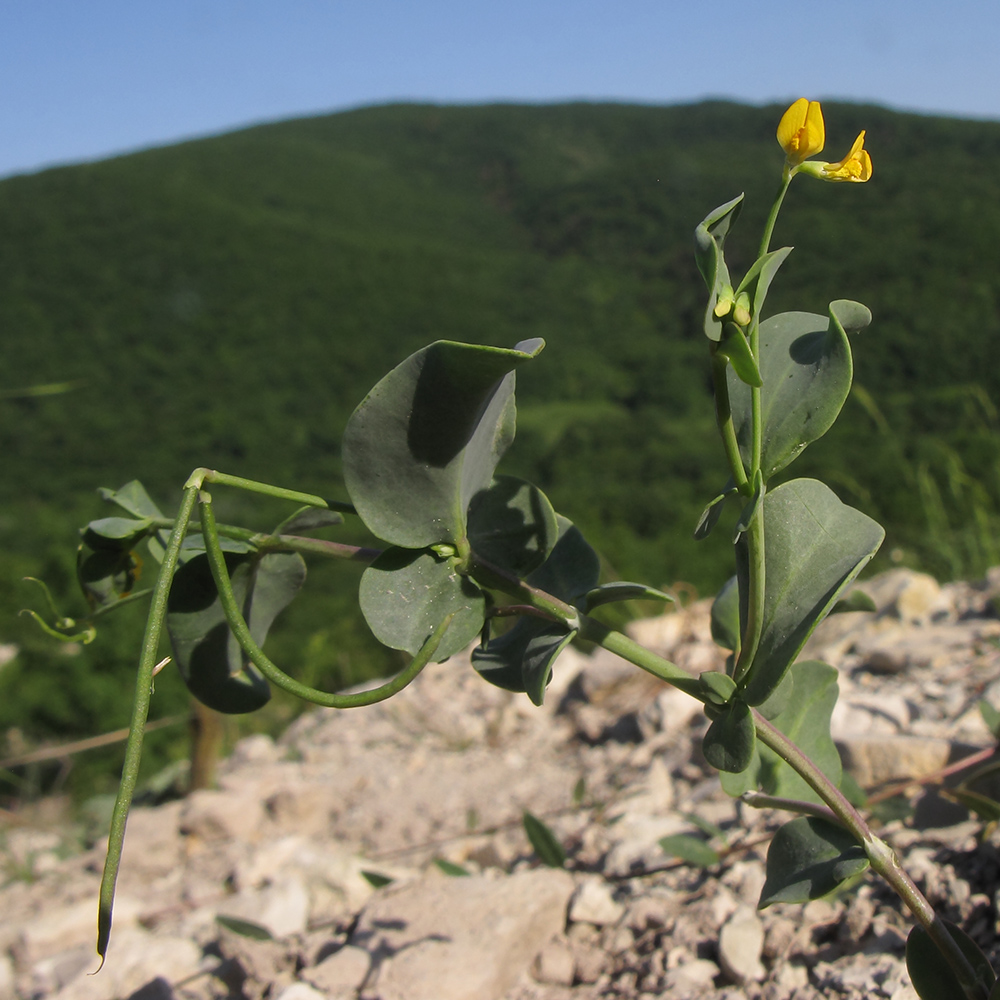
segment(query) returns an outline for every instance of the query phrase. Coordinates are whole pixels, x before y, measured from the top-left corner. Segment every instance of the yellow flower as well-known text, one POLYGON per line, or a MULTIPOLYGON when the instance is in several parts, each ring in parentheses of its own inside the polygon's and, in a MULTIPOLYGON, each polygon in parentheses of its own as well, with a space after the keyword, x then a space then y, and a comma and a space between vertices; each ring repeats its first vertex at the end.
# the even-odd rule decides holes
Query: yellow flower
POLYGON ((777 139, 786 154, 787 162, 790 166, 796 166, 809 157, 817 154, 823 150, 825 143, 825 128, 820 103, 801 98, 791 105, 781 118, 777 131, 777 139))
POLYGON ((822 179, 833 181, 865 182, 871 178, 873 170, 870 155, 863 147, 865 133, 864 129, 857 138, 847 156, 837 163, 823 165, 821 175, 822 179))

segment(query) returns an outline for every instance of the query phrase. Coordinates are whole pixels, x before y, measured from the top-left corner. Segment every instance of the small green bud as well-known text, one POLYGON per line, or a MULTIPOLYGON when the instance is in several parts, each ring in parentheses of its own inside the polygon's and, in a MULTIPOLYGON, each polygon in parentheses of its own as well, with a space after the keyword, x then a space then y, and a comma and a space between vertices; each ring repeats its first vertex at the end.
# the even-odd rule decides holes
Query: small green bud
POLYGON ((710 671, 700 675, 699 682, 709 700, 716 705, 723 705, 727 704, 736 690, 736 685, 732 678, 720 672, 710 671))

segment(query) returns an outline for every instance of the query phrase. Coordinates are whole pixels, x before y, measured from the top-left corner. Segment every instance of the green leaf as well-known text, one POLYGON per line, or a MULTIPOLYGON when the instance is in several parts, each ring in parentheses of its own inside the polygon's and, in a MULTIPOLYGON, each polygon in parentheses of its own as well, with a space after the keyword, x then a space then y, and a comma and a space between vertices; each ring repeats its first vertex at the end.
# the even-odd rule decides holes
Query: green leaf
POLYGON ((770 252, 758 259, 741 282, 737 292, 746 290, 756 278, 752 311, 754 317, 760 317, 769 289, 775 275, 793 248, 785 247, 770 252))
POLYGON ((532 847, 540 861, 548 867, 561 868, 565 866, 567 856, 565 850, 552 830, 542 821, 526 810, 522 818, 524 830, 532 847))
POLYGON ((699 677, 699 683, 709 700, 715 705, 722 706, 729 702, 736 690, 736 684, 730 676, 716 671, 705 671, 699 677))
MULTIPOLYGON (((471 663, 483 678, 498 687, 520 693, 526 691, 536 704, 541 704, 555 658, 575 636, 562 625, 526 615, 504 634, 473 650, 471 663)), ((557 515, 559 538, 548 558, 526 578, 528 583, 568 603, 575 603, 597 586, 600 568, 599 558, 576 527, 565 517, 557 515)))
POLYGON ((163 514, 158 507, 152 500, 139 480, 132 480, 116 491, 101 487, 98 492, 104 500, 114 503, 136 518, 162 518, 163 514))
POLYGON ((558 538, 558 527, 556 515, 546 495, 531 483, 509 476, 497 476, 489 487, 472 498, 468 512, 468 535, 470 546, 476 555, 521 577, 535 569, 549 556, 558 538))
MULTIPOLYGON (((792 666, 777 689, 759 710, 812 760, 834 784, 840 785, 843 775, 839 753, 830 733, 831 716, 838 697, 837 670, 819 661, 803 661, 792 666)), ((739 775, 723 774, 721 780, 724 791, 734 798, 759 788, 770 795, 813 802, 822 801, 808 784, 774 752, 758 741, 751 765, 739 775)))
POLYGON ((443 858, 435 858, 434 863, 443 874, 453 877, 466 877, 470 876, 470 872, 462 866, 453 863, 443 858))
POLYGON ((992 704, 985 700, 981 700, 977 703, 982 718, 987 727, 995 738, 1000 738, 1000 712, 992 704))
POLYGON ((986 795, 960 786, 954 789, 940 789, 943 795, 961 804, 974 813, 985 823, 995 823, 1000 822, 1000 802, 986 795))
POLYGON ((377 889, 393 883, 395 881, 392 877, 370 870, 361 870, 360 873, 373 888, 377 889))
POLYGON ((747 769, 753 761, 756 742, 755 725, 750 708, 745 702, 736 700, 721 708, 718 715, 711 724, 703 739, 703 751, 706 761, 718 770, 725 772, 738 773, 747 769))
MULTIPOLYGON (((192 558, 177 570, 171 587, 166 622, 177 665, 193 695, 209 707, 224 713, 235 714, 251 712, 263 706, 270 698, 269 685, 243 653, 229 627, 219 600, 206 555, 202 554, 192 558)), ((297 553, 275 553, 260 555, 225 553, 234 593, 255 641, 262 647, 274 619, 291 601, 304 583, 306 572, 305 563, 297 553)))
POLYGON ((724 242, 741 209, 744 195, 742 195, 716 208, 697 226, 695 233, 695 259, 709 291, 709 298, 704 319, 704 333, 711 341, 718 341, 722 334, 722 325, 713 313, 723 287, 731 283, 723 252, 724 242))
POLYGON ((719 863, 720 859, 719 854, 703 840, 690 835, 679 834, 661 838, 658 843, 667 855, 678 858, 688 864, 702 868, 710 867, 719 863))
POLYGON ((350 497, 365 524, 376 536, 398 546, 416 549, 443 542, 456 543, 466 535, 466 516, 471 498, 490 485, 495 467, 514 436, 514 367, 535 357, 545 344, 538 339, 524 342, 512 350, 439 341, 414 354, 383 378, 353 413, 344 432, 342 454, 345 480, 350 497))
POLYGON ((827 821, 811 817, 800 817, 782 826, 774 836, 767 855, 766 878, 759 903, 760 909, 777 902, 802 903, 824 896, 863 873, 870 865, 864 850, 846 830, 827 821))
MULTIPOLYGON (((786 466, 810 444, 829 430, 847 398, 853 377, 853 365, 850 346, 841 318, 857 321, 856 309, 868 310, 858 304, 839 301, 831 304, 829 319, 816 314, 796 312, 784 313, 770 318, 761 324, 759 334, 759 364, 763 385, 761 392, 762 444, 761 469, 765 481, 786 466)), ((750 389, 733 371, 728 376, 733 418, 742 455, 749 468, 751 456, 752 409, 750 389)))
POLYGON ((561 515, 556 515, 559 533, 557 542, 549 556, 538 568, 528 575, 527 580, 531 585, 566 602, 573 603, 597 587, 600 574, 600 558, 573 523, 561 515))
POLYGON ((309 531, 344 523, 343 515, 327 508, 311 506, 304 506, 276 526, 272 534, 289 534, 309 531))
POLYGON ((690 822, 710 838, 717 839, 723 842, 727 840, 725 831, 717 825, 701 817, 695 813, 684 813, 683 816, 690 822))
POLYGON ((708 536, 720 519, 726 500, 738 492, 737 488, 730 480, 724 491, 712 499, 702 512, 694 531, 695 540, 701 540, 708 536))
MULTIPOLYGON (((920 925, 915 925, 908 936, 906 946, 906 964, 913 988, 922 1000, 969 1000, 955 973, 934 942, 930 934, 920 925)), ((976 943, 956 925, 950 921, 942 919, 944 925, 973 968, 978 982, 982 984, 991 997, 997 981, 996 976, 988 961, 976 943)))
POLYGON ((486 648, 479 646, 474 649, 472 655, 472 665, 484 679, 497 686, 510 691, 526 693, 535 705, 543 704, 545 688, 550 681, 555 660, 576 635, 576 631, 568 631, 564 626, 527 616, 517 621, 513 627, 500 636, 490 641, 486 648))
POLYGON ((273 940, 273 936, 267 928, 254 922, 240 918, 221 914, 217 914, 215 918, 217 924, 241 936, 256 940, 273 940))
MULTIPOLYGON (((766 576, 761 638, 756 655, 747 673, 743 695, 748 704, 760 705, 771 695, 809 636, 879 547, 885 534, 880 525, 863 513, 842 503, 830 489, 817 480, 799 479, 785 483, 765 495, 763 502, 766 576)), ((744 592, 750 578, 745 535, 736 547, 738 575, 744 592)))
POLYGON ((853 612, 875 612, 877 608, 873 600, 863 591, 856 589, 849 593, 835 604, 830 614, 835 614, 853 612))
POLYGON ((456 615, 435 653, 435 662, 441 662, 470 644, 479 635, 486 617, 485 594, 467 578, 457 573, 452 558, 437 558, 431 551, 392 547, 380 554, 362 575, 359 591, 359 601, 362 612, 376 638, 386 646, 416 655, 435 628, 450 614, 456 615))
POLYGON ((93 550, 102 550, 129 551, 150 532, 151 522, 147 519, 138 520, 116 517, 109 517, 90 522, 82 531, 83 542, 93 550))
POLYGON ((739 593, 737 577, 733 576, 722 586, 713 603, 710 618, 712 639, 723 648, 733 651, 739 647, 740 639, 740 610, 739 593))
POLYGON ((762 384, 761 375, 744 332, 734 322, 725 322, 723 332, 717 348, 718 353, 729 360, 732 372, 746 385, 759 388, 762 384))
POLYGON ((738 541, 741 535, 747 531, 755 515, 764 495, 764 484, 760 469, 753 475, 753 491, 752 495, 741 511, 734 529, 733 543, 738 541))
POLYGON ((660 590, 641 584, 623 581, 615 581, 603 584, 587 593, 585 597, 585 612, 589 614, 594 608, 609 603, 620 602, 632 600, 654 600, 666 602, 674 602, 674 597, 660 590))
POLYGON ((115 602, 132 591, 141 573, 141 561, 133 551, 104 549, 88 553, 81 546, 77 562, 77 580, 91 608, 102 607, 115 602))
POLYGON ((558 625, 533 636, 527 644, 522 663, 522 668, 525 692, 536 707, 543 704, 545 689, 552 677, 553 666, 560 653, 570 644, 577 634, 576 630, 567 631, 558 625))

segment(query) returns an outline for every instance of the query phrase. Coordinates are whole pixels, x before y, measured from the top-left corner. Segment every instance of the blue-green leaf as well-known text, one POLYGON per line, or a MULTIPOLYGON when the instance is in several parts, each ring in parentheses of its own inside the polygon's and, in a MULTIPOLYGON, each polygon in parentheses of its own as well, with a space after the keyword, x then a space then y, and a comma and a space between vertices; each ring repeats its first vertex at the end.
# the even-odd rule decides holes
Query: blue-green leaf
MULTIPOLYGON (((771 716, 772 724, 801 749, 835 785, 839 786, 842 776, 842 766, 839 754, 830 732, 831 717, 838 697, 838 673, 836 669, 820 661, 805 661, 794 664, 778 689, 785 704, 783 710, 771 716)), ((769 795, 812 802, 822 801, 814 790, 779 756, 758 741, 753 762, 741 775, 723 775, 722 784, 725 791, 735 797, 759 788, 769 795)))
POLYGON ((720 860, 719 854, 702 839, 691 835, 679 834, 661 838, 658 843, 667 855, 678 858, 688 864, 701 868, 706 868, 718 864, 720 860))
POLYGON ((614 581, 601 585, 585 594, 585 612, 589 614, 592 609, 605 604, 633 600, 653 600, 665 602, 673 602, 674 598, 669 594, 646 585, 623 581, 614 581))
POLYGON ((522 818, 524 828, 529 841, 540 861, 548 867, 561 868, 565 866, 567 856, 564 848, 552 830, 542 821, 529 812, 525 811, 522 818))
MULTIPOLYGON (((920 925, 915 925, 908 936, 906 946, 906 965, 914 989, 922 1000, 969 1000, 958 978, 928 932, 920 925)), ((987 959, 976 943, 955 924, 947 920, 942 920, 949 933, 974 970, 977 979, 991 999, 997 983, 996 976, 987 959)))
POLYGON ((489 487, 473 497, 468 510, 468 536, 470 545, 475 555, 520 577, 527 575, 546 559, 556 544, 559 530, 555 513, 545 494, 531 483, 509 476, 497 476, 489 487))
POLYGON ((149 496, 143 485, 137 480, 132 480, 117 491, 102 487, 98 492, 104 500, 116 504, 135 518, 162 518, 163 514, 149 496))
POLYGON ((435 653, 434 660, 440 662, 466 647, 480 634, 486 615, 485 595, 468 578, 458 573, 451 558, 439 558, 429 551, 393 547, 384 551, 363 573, 359 590, 359 605, 375 637, 384 645, 416 655, 434 630, 449 614, 455 616, 435 653))
POLYGON ((766 865, 766 878, 759 903, 760 909, 777 902, 802 903, 824 896, 863 873, 870 865, 864 850, 846 830, 827 821, 811 817, 800 817, 782 826, 775 835, 769 848, 766 865))
MULTIPOLYGON (((256 711, 270 699, 270 686, 243 653, 226 620, 205 553, 193 557, 177 570, 171 587, 166 622, 174 652, 174 659, 192 694, 209 707, 221 712, 235 714, 256 711)), ((225 557, 235 596, 255 641, 261 647, 276 616, 289 604, 304 583, 306 570, 302 557, 296 553, 239 554, 227 552, 225 557)))
POLYGON ((733 575, 721 588, 713 603, 710 618, 712 639, 723 648, 733 651, 739 648, 740 640, 740 610, 739 593, 737 577, 733 575))
MULTIPOLYGON (((762 446, 761 469, 765 482, 776 472, 785 467, 811 443, 827 432, 837 417, 849 392, 853 376, 853 363, 844 321, 853 329, 859 329, 860 309, 870 318, 866 307, 845 300, 831 303, 829 317, 800 312, 783 313, 763 321, 759 333, 759 368, 763 383, 761 390, 762 446)), ((742 456, 749 467, 751 459, 752 409, 750 388, 731 370, 728 375, 733 418, 742 456)))
POLYGON ((704 319, 704 333, 711 341, 719 341, 722 334, 722 323, 713 315, 722 288, 731 282, 723 251, 725 240, 741 209, 744 195, 742 195, 716 208, 697 226, 695 233, 695 256, 697 265, 704 279, 709 292, 709 297, 704 319))
MULTIPOLYGON (((842 503, 828 487, 816 480, 798 478, 767 492, 763 500, 766 575, 761 637, 755 658, 747 673, 743 695, 748 704, 760 705, 771 695, 813 630, 875 553, 885 534, 881 526, 863 513, 842 503)), ((746 591, 749 569, 745 535, 736 546, 738 576, 741 590, 746 591)))
POLYGON ((497 463, 514 435, 514 368, 536 356, 545 344, 539 339, 527 341, 510 350, 440 341, 420 350, 390 372, 372 390, 351 416, 345 431, 342 450, 345 484, 360 517, 375 535, 395 545, 417 549, 440 543, 455 543, 466 536, 466 515, 472 497, 489 486, 497 463))
POLYGON ((706 760, 710 765, 723 772, 739 773, 747 769, 753 761, 756 742, 755 725, 750 708, 744 701, 734 700, 719 709, 703 739, 703 752, 706 760))

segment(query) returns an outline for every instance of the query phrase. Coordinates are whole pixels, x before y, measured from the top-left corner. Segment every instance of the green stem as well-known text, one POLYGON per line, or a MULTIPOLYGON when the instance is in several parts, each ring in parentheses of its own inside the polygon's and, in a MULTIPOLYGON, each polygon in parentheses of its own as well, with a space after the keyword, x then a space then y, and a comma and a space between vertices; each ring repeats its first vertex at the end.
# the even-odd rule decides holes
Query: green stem
POLYGON ((777 217, 794 172, 787 167, 783 171, 781 182, 764 228, 758 254, 758 258, 765 256, 769 251, 770 244, 777 217))
POLYGON ((184 488, 195 486, 199 488, 208 482, 235 487, 246 491, 281 499, 286 499, 305 505, 328 509, 354 511, 353 506, 329 501, 319 496, 300 492, 234 476, 205 468, 200 468, 193 471, 184 488))
POLYGON ((747 791, 740 796, 741 801, 754 809, 776 809, 819 818, 840 825, 840 821, 836 814, 828 807, 805 801, 769 795, 758 791, 747 791))
POLYGON ((975 971, 925 897, 907 873, 903 870, 890 846, 874 835, 864 818, 822 771, 794 743, 754 709, 753 713, 758 739, 772 750, 801 776, 835 814, 839 823, 847 829, 864 848, 872 868, 893 888, 931 937, 954 972, 970 1000, 988 1000, 987 995, 977 980, 975 971))
POLYGON ((582 615, 581 620, 580 637, 595 643, 704 703, 707 696, 698 679, 675 664, 652 652, 623 633, 615 630, 588 616, 582 615))
POLYGON ((746 548, 747 570, 747 618, 740 645, 739 655, 733 671, 733 679, 739 684, 744 678, 752 665, 758 649, 763 629, 763 619, 766 575, 764 543, 763 497, 761 496, 741 542, 746 548))
POLYGON ((515 575, 470 552, 465 570, 469 577, 486 589, 499 591, 537 609, 553 620, 566 623, 570 628, 579 628, 580 612, 576 607, 530 585, 515 575))
POLYGON ((189 487, 185 491, 181 506, 165 550, 162 564, 154 588, 143 640, 136 682, 134 702, 121 780, 113 811, 99 902, 97 950, 103 964, 110 936, 115 888, 120 864, 128 815, 138 776, 144 732, 152 691, 152 682, 167 605, 167 601, 181 546, 198 494, 198 487, 189 487))
POLYGON ((376 688, 351 694, 336 694, 321 691, 297 681, 286 674, 269 659, 253 638, 234 594, 221 548, 210 495, 202 490, 199 496, 201 508, 201 520, 207 555, 212 574, 229 627, 247 656, 268 680, 284 691, 320 706, 344 709, 374 704, 390 697, 408 685, 431 659, 452 620, 453 615, 448 616, 433 632, 407 667, 388 682, 376 688))
MULTIPOLYGON (((382 553, 381 549, 340 543, 304 536, 266 533, 231 525, 217 524, 217 535, 240 541, 245 541, 261 551, 291 551, 356 561, 371 562, 382 553)), ((170 518, 151 519, 153 527, 171 529, 176 521, 170 518)))
POLYGON ((735 484, 742 493, 747 494, 749 490, 749 482, 736 437, 732 414, 727 377, 728 360, 712 348, 711 366, 717 422, 732 477, 735 484))
MULTIPOLYGON (((847 829, 864 848, 872 868, 881 875, 906 904, 918 921, 928 932, 958 978, 970 1000, 989 1000, 976 978, 975 972, 934 910, 907 873, 903 870, 891 848, 873 833, 859 812, 821 770, 789 739, 754 709, 753 715, 758 739, 772 750, 801 776, 819 796, 840 825, 847 829)), ((670 662, 623 635, 583 615, 580 635, 668 682, 703 702, 705 698, 698 681, 670 662)))

